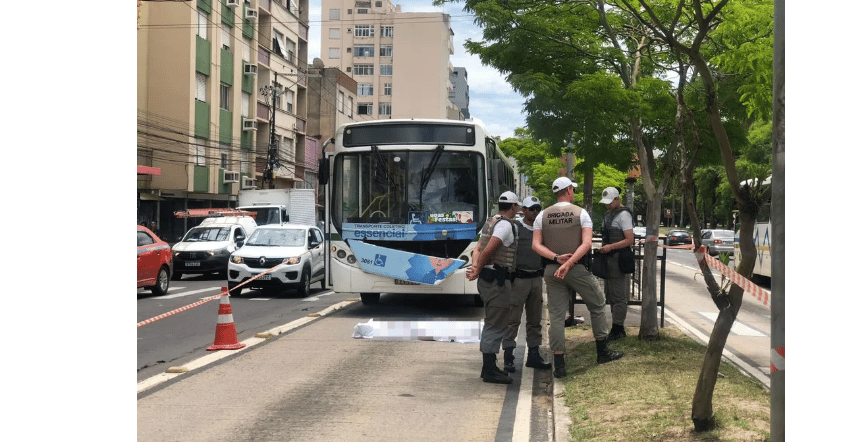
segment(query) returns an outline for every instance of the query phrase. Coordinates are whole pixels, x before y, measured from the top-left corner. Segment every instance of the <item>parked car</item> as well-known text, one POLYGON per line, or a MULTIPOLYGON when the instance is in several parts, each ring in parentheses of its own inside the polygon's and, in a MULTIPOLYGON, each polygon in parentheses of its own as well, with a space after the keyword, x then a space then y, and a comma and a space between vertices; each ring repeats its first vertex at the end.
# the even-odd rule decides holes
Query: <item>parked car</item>
POLYGON ((734 248, 734 232, 730 230, 708 229, 710 230, 702 231, 702 244, 711 256, 716 256, 722 253, 728 253, 733 256, 734 248))
POLYGON ((240 249, 232 254, 228 266, 228 287, 232 294, 238 296, 243 288, 295 288, 301 297, 309 296, 311 283, 324 280, 324 242, 321 230, 314 226, 294 224, 261 226, 251 235, 240 249), (258 278, 243 286, 239 290, 232 292, 236 286, 256 275, 281 264, 285 264, 273 271, 258 278))
POLYGON ((154 295, 159 296, 166 294, 168 290, 173 267, 172 254, 169 244, 162 240, 148 228, 138 225, 137 230, 137 288, 143 287, 150 290, 154 295))
POLYGON ((174 271, 173 280, 179 280, 186 273, 211 273, 226 272, 229 259, 231 254, 236 251, 257 227, 255 221, 249 216, 208 217, 198 226, 190 229, 179 242, 173 246, 174 271))
POLYGON ((687 231, 683 230, 670 230, 666 236, 665 244, 671 246, 677 245, 692 244, 692 237, 687 231))

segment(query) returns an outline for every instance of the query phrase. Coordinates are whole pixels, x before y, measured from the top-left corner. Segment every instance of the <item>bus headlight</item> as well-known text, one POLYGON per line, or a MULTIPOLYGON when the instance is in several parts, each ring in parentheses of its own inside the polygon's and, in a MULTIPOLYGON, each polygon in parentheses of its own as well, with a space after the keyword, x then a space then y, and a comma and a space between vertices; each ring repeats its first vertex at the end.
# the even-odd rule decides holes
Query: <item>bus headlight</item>
POLYGON ((358 261, 357 260, 355 256, 350 254, 347 259, 347 262, 350 264, 354 264, 358 261))
POLYGON ((340 259, 345 259, 347 254, 346 254, 345 250, 341 250, 343 249, 337 251, 337 257, 340 259))

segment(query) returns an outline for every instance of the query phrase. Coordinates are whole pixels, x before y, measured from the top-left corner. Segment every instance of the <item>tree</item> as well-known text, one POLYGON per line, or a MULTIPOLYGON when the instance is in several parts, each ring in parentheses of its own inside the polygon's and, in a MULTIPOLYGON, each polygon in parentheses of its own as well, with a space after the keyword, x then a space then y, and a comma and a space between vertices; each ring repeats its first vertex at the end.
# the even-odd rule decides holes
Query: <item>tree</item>
MULTIPOLYGON (((740 246, 743 258, 737 267, 737 272, 749 278, 753 269, 755 256, 752 232, 756 215, 761 202, 759 184, 762 180, 741 182, 728 128, 724 120, 719 88, 722 70, 746 76, 748 84, 737 89, 744 92, 740 99, 746 106, 749 115, 767 115, 771 105, 772 84, 765 79, 772 79, 772 0, 721 1, 703 3, 699 0, 659 1, 636 1, 620 0, 618 6, 626 9, 650 34, 651 38, 675 54, 678 63, 693 65, 703 86, 708 120, 724 164, 727 181, 739 209, 740 221, 740 246), (770 63, 759 63, 767 57, 758 55, 770 53, 770 63)), ((734 283, 726 293, 715 281, 707 264, 701 259, 699 264, 712 299, 720 311, 711 334, 693 402, 692 419, 698 431, 713 429, 715 425, 712 409, 712 396, 726 339, 742 304, 743 289, 734 283)), ((690 130, 696 141, 696 146, 684 162, 681 177, 686 207, 689 212, 696 247, 700 247, 700 227, 695 206, 693 173, 698 152, 703 144, 697 136, 699 130, 691 119, 690 130)), ((682 89, 678 91, 678 112, 690 112, 683 100, 682 89)), ((680 84, 686 79, 681 75, 680 84)))

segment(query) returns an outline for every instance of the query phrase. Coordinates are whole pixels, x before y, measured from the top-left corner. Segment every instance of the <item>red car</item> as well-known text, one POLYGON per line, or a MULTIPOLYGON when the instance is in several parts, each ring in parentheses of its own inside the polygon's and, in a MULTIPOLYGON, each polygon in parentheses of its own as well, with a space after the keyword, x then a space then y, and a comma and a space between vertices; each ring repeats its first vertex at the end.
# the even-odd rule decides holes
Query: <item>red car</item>
POLYGON ((172 252, 169 244, 162 240, 148 228, 138 225, 137 230, 137 288, 143 287, 148 289, 158 297, 167 293, 172 273, 172 252))

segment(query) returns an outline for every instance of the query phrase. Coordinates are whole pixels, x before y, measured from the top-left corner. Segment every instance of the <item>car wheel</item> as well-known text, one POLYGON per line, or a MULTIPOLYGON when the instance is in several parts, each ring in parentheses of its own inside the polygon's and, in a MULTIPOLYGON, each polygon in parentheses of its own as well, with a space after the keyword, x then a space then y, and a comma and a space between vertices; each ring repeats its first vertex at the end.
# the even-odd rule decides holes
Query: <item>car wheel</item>
POLYGON ((360 293, 361 300, 364 305, 375 305, 379 303, 380 293, 360 293))
POLYGON ((182 279, 183 274, 182 272, 174 271, 174 272, 172 276, 172 280, 176 280, 177 281, 182 279))
POLYGON ((303 298, 309 296, 310 292, 310 274, 309 270, 305 268, 302 273, 301 279, 299 285, 297 289, 298 295, 303 298))
POLYGON ((151 292, 156 296, 162 296, 166 294, 169 288, 170 276, 168 268, 163 265, 159 270, 156 282, 156 284, 150 288, 151 292))
POLYGON ((227 284, 228 291, 229 291, 231 296, 239 296, 244 287, 235 290, 235 287, 240 283, 236 282, 228 281, 227 284))

